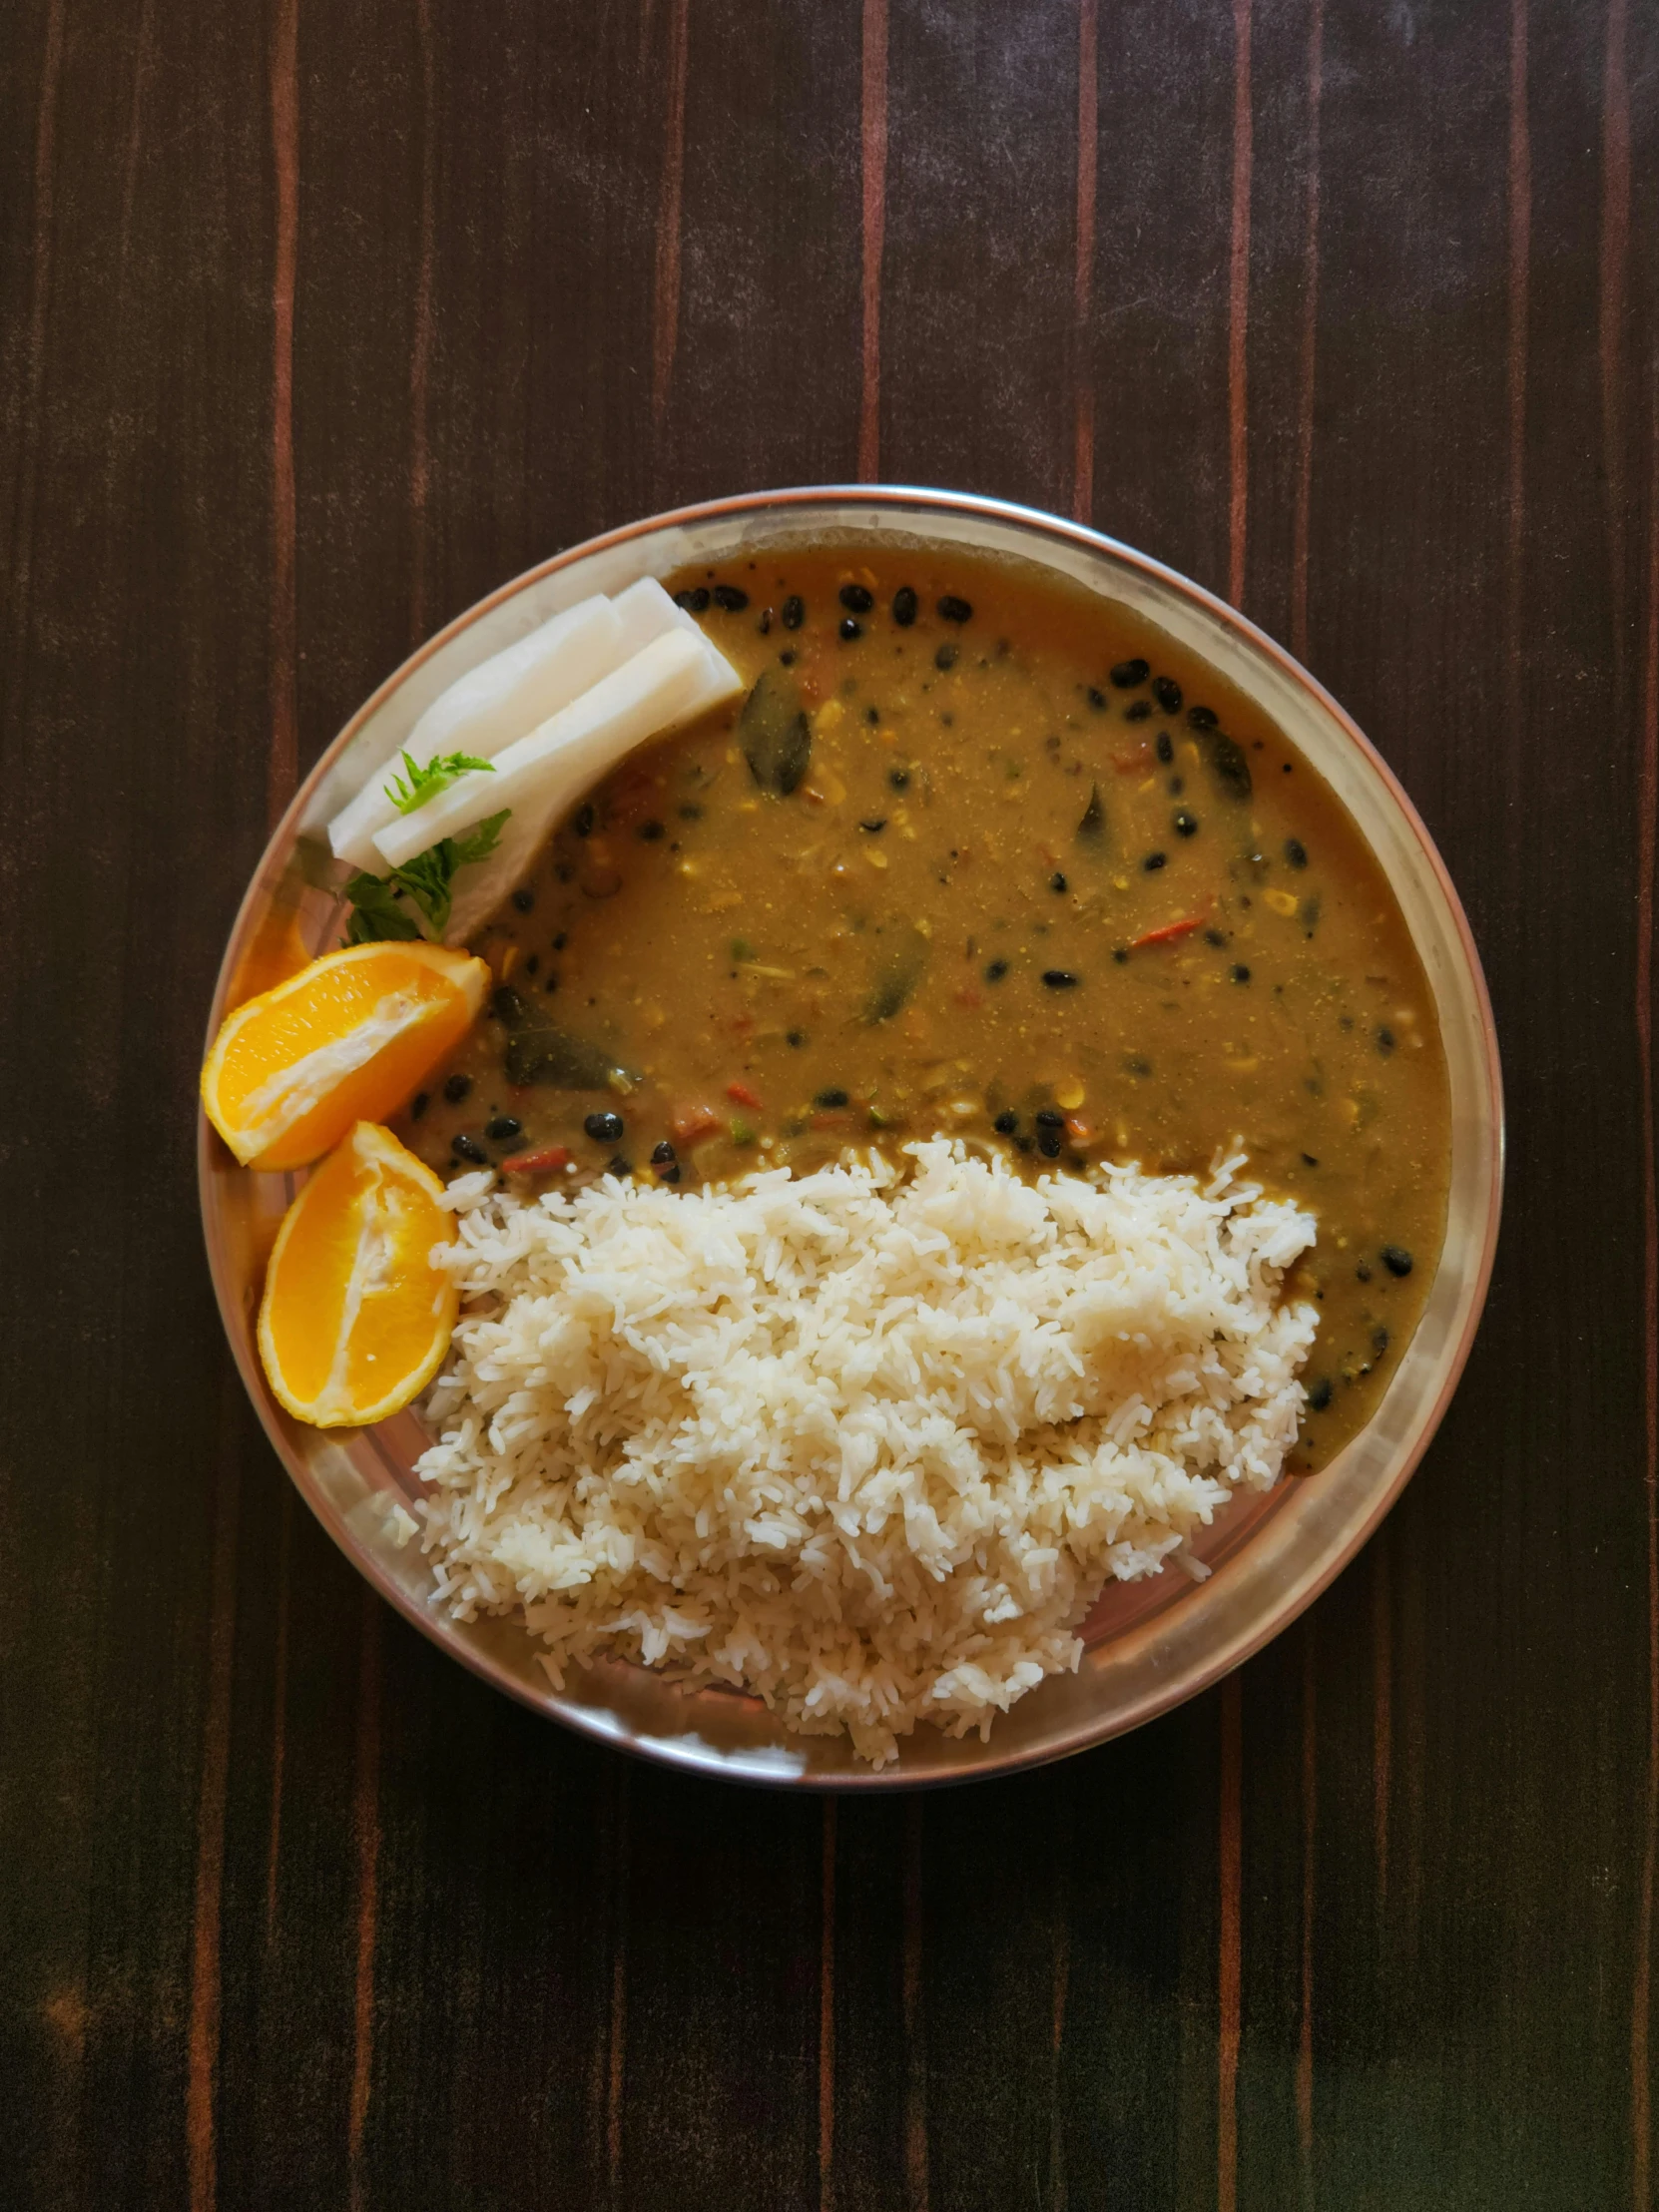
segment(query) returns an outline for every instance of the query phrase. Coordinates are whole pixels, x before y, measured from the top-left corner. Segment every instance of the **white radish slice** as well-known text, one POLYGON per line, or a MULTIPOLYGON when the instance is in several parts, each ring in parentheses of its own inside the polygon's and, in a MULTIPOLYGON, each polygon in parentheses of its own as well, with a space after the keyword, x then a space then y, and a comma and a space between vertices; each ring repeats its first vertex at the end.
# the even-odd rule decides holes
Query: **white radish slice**
POLYGON ((612 602, 621 623, 625 660, 658 637, 678 629, 700 639, 704 634, 689 612, 678 605, 655 579, 645 577, 619 594, 612 602))
POLYGON ((614 713, 609 729, 593 728, 585 739, 575 726, 583 701, 556 719, 572 725, 564 741, 545 760, 546 782, 516 804, 495 850, 484 860, 458 871, 450 919, 443 934, 445 944, 462 945, 531 868, 551 829, 591 786, 639 745, 682 726, 742 691, 742 681, 729 662, 694 627, 690 638, 678 630, 657 640, 606 683, 617 686, 650 655, 691 646, 696 658, 679 705, 659 719, 659 710, 614 713))
POLYGON ((497 756, 494 774, 471 772, 411 817, 399 818, 375 838, 382 864, 397 866, 443 836, 460 836, 489 816, 510 809, 495 851, 458 873, 446 942, 461 943, 526 871, 552 825, 586 790, 636 747, 687 722, 743 688, 735 670, 700 633, 675 626, 527 737, 497 756))
MULTIPOLYGON (((432 702, 410 732, 404 748, 422 768, 434 757, 459 752, 489 760, 584 693, 635 653, 638 620, 626 625, 613 602, 597 594, 562 612, 510 647, 470 669, 432 702)), ((374 834, 401 818, 384 790, 402 770, 399 756, 376 770, 366 786, 329 824, 328 836, 335 856, 359 868, 375 871, 380 865, 374 834)), ((420 836, 415 849, 422 849, 442 831, 420 836)), ((408 819, 423 823, 431 802, 408 819)), ((682 613, 665 594, 660 594, 673 616, 682 613)))

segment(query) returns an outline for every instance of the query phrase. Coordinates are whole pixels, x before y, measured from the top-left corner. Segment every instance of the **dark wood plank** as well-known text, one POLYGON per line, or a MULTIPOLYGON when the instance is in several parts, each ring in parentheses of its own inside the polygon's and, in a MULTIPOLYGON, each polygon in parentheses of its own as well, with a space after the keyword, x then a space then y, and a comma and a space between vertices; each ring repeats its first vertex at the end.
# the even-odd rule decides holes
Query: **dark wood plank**
POLYGON ((870 2207, 1578 2207, 1653 2202, 1651 1957, 1659 1778, 1659 1242, 1653 1170, 1652 940, 1659 742, 1659 12, 1642 0, 1510 0, 1381 11, 1358 0, 1035 0, 1028 7, 502 0, 484 22, 439 0, 276 1, 253 22, 198 2, 21 0, 0 77, 0 720, 5 1434, 0 1446, 0 2030, 8 2090, 0 2198, 27 2207, 568 2204, 870 2207), (1389 1524, 1308 1618, 1225 1687, 1141 1734, 1045 1773, 936 1798, 824 1807, 630 1768, 495 1698, 380 1608, 287 1491, 228 1366, 199 1251, 190 1132, 200 1031, 222 940, 274 805, 410 642, 549 550, 659 505, 862 468, 1072 508, 1226 592, 1304 654, 1398 769, 1453 867, 1488 965, 1511 1093, 1510 1217, 1485 1328, 1443 1431, 1389 1524))

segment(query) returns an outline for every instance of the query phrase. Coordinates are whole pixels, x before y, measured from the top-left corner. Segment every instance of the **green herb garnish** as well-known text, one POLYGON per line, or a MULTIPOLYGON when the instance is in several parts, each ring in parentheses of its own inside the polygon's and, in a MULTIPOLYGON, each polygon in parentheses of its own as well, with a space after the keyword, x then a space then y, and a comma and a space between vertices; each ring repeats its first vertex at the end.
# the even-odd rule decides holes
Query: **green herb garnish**
POLYGON ((347 943, 419 937, 424 931, 400 900, 410 899, 435 935, 441 936, 451 913, 454 875, 463 866, 481 860, 496 848, 502 827, 510 815, 510 808, 484 820, 463 837, 441 839, 383 877, 359 871, 347 881, 344 892, 353 909, 347 933, 347 943))
POLYGON ((392 782, 384 787, 384 795, 401 815, 412 813, 440 794, 468 771, 494 772, 494 764, 487 760, 459 753, 448 756, 434 756, 422 770, 405 749, 401 754, 407 778, 394 775, 392 782))

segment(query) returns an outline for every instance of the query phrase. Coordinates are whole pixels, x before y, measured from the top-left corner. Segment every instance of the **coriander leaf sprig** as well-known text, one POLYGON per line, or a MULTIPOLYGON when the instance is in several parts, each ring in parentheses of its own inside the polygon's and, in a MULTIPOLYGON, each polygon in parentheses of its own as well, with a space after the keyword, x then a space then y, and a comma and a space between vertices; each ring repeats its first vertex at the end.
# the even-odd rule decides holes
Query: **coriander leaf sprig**
POLYGON ((441 839, 383 877, 364 872, 354 873, 345 884, 345 895, 353 909, 347 931, 347 943, 413 938, 423 934, 420 924, 400 901, 410 899, 435 935, 441 937, 452 908, 454 876, 460 867, 481 860, 494 850, 510 808, 479 822, 464 837, 441 839))
POLYGON ((461 753, 434 757, 422 769, 405 749, 400 755, 407 777, 394 775, 391 783, 384 787, 385 796, 401 815, 412 813, 436 797, 467 772, 478 771, 494 773, 493 762, 461 753))

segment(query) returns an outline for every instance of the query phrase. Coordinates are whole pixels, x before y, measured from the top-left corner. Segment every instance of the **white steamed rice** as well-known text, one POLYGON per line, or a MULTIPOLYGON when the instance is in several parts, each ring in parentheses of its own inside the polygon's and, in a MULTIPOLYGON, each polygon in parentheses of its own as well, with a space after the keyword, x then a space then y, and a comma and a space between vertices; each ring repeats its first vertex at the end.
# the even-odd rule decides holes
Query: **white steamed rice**
POLYGON ((944 1139, 911 1145, 907 1174, 872 1156, 816 1173, 760 1172, 731 1189, 688 1193, 604 1181, 577 1194, 519 1200, 476 1173, 449 1185, 457 1241, 439 1252, 464 1296, 451 1358, 426 1403, 439 1439, 419 1460, 438 1599, 458 1617, 522 1613, 556 1686, 569 1663, 602 1653, 640 1659, 689 1682, 727 1684, 764 1697, 792 1730, 848 1733, 858 1754, 882 1764, 919 1719, 964 1734, 1082 1655, 1075 1627, 1107 1578, 1156 1573, 1240 1488, 1270 1489, 1298 1432, 1316 1310, 1281 1299, 1282 1274, 1315 1240, 1313 1218, 1236 1180, 1243 1158, 1219 1163, 1210 1183, 1107 1166, 1087 1180, 1055 1172, 1034 1185, 944 1139))

